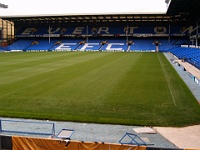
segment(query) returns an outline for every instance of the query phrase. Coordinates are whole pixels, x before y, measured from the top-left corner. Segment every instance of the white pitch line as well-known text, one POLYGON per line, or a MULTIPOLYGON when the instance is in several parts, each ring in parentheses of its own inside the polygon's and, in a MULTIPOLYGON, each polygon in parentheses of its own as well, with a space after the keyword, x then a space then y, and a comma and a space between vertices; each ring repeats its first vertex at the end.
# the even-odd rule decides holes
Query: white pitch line
POLYGON ((12 91, 5 94, 1 96, 0 95, 1 98, 8 95, 12 93, 14 93, 23 89, 33 86, 46 81, 50 79, 48 77, 48 79, 40 81, 41 82, 37 82, 26 86, 23 86, 23 87, 12 91))
POLYGON ((160 57, 158 54, 157 52, 157 54, 159 61, 160 64, 162 68, 162 71, 163 73, 168 86, 168 88, 170 92, 171 96, 173 100, 174 105, 177 106, 173 93, 170 85, 168 80, 167 79, 166 74, 163 68, 163 66, 161 62, 160 57))

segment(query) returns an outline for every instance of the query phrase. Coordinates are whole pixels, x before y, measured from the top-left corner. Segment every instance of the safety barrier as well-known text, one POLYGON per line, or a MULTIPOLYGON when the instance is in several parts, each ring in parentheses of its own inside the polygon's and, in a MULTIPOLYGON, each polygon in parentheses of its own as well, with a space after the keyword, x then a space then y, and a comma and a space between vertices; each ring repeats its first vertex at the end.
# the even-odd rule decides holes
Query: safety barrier
POLYGON ((12 120, 0 119, 0 133, 3 134, 1 133, 12 134, 10 135, 14 134, 19 133, 17 134, 27 135, 32 134, 36 135, 53 136, 51 137, 55 136, 55 124, 50 122, 44 122, 30 121, 12 120), (42 127, 42 131, 41 133, 41 129, 42 127), (40 128, 40 132, 38 131, 40 128))

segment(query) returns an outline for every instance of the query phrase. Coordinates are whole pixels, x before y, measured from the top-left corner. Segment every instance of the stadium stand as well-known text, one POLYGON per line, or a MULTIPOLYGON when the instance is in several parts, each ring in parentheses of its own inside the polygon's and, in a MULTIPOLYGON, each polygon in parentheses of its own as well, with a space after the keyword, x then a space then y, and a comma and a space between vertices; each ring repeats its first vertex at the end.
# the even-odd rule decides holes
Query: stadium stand
POLYGON ((42 39, 37 41, 32 42, 30 46, 25 49, 28 50, 46 50, 50 49, 53 45, 55 41, 54 39, 50 44, 48 40, 42 39))
MULTIPOLYGON (((25 16, 19 17, 2 17, 4 20, 14 22, 15 26, 15 34, 13 40, 13 42, 8 45, 0 46, 0 52, 22 51, 26 52, 39 51, 105 51, 136 52, 138 51, 143 52, 154 52, 158 50, 161 52, 170 52, 179 59, 183 61, 186 61, 191 64, 200 69, 200 31, 199 27, 200 15, 199 11, 200 5, 199 0, 166 0, 169 6, 166 14, 117 14, 109 15, 111 14, 103 15, 81 15, 46 16, 36 16, 29 17, 25 16)), ((86 144, 83 142, 72 142, 72 145, 82 144, 86 144)), ((10 40, 5 38, 0 40, 4 41, 10 40)), ((24 137, 13 137, 19 139, 24 137)), ((34 142, 30 142, 29 144, 34 144, 34 142)), ((35 144, 36 146, 40 146, 40 144, 35 144)), ((126 145, 117 145, 122 146, 126 147, 126 145)), ((63 150, 67 148, 63 146, 63 150)), ((7 140, 0 140, 4 142, 7 140)), ((30 140, 26 140, 28 143, 30 140)), ((104 145, 106 143, 100 143, 104 145)), ((50 145, 52 144, 50 140, 50 145)))
POLYGON ((156 47, 154 43, 154 39, 148 39, 144 38, 146 39, 135 39, 133 44, 131 44, 130 49, 130 51, 155 51, 156 47))
POLYGON ((16 41, 7 47, 5 48, 8 50, 23 50, 32 45, 30 44, 35 41, 32 39, 27 39, 29 40, 25 39, 27 40, 21 39, 20 39, 16 41))
POLYGON ((49 39, 45 38, 43 39, 39 38, 20 39, 16 41, 12 44, 7 47, 1 49, 5 49, 9 51, 12 50, 21 50, 25 51, 38 50, 45 50, 49 51, 62 49, 63 50, 82 50, 80 51, 87 50, 111 50, 134 51, 155 51, 156 48, 155 41, 159 41, 159 51, 163 52, 173 48, 182 45, 180 44, 175 44, 176 40, 174 39, 169 41, 169 39, 165 38, 166 39, 160 38, 140 38, 134 37, 136 38, 132 38, 127 42, 128 41, 124 38, 122 39, 118 38, 114 39, 115 38, 108 38, 105 40, 92 38, 88 40, 84 39, 77 38, 73 39, 58 38, 58 39, 54 38, 49 41, 49 39), (102 43, 106 41, 106 43, 102 43), (130 42, 131 40, 131 43, 127 43, 130 42))
POLYGON ((165 1, 169 6, 166 14, 147 14, 105 15, 103 16, 99 15, 55 16, 19 17, 14 17, 2 18, 14 22, 16 27, 15 40, 12 44, 0 48, 0 52, 9 51, 61 51, 104 51, 141 52, 153 52, 157 51, 164 52, 170 52, 177 56, 179 59, 183 59, 199 68, 199 30, 198 20, 199 22, 198 8, 199 4, 196 0, 192 3, 187 0, 182 3, 182 0, 165 1), (194 9, 184 9, 189 5, 194 9))
POLYGON ((160 41, 158 46, 160 51, 166 51, 169 49, 174 47, 174 45, 178 45, 180 35, 187 36, 188 32, 188 27, 185 27, 184 34, 182 31, 180 26, 174 26, 170 28, 165 25, 161 26, 161 25, 158 26, 153 23, 148 27, 143 26, 145 25, 129 26, 122 25, 120 26, 107 26, 85 27, 81 26, 59 27, 40 27, 23 27, 16 32, 16 37, 19 39, 11 45, 7 47, 7 50, 15 50, 22 49, 23 51, 40 50, 44 51, 45 50, 50 51, 71 50, 86 51, 90 50, 111 51, 125 51, 123 52, 132 51, 155 51, 156 49, 155 41, 160 41), (174 36, 173 40, 169 39, 169 35, 173 37, 174 36), (106 43, 103 44, 101 43, 106 40, 106 43))
POLYGON ((200 69, 200 49, 196 48, 189 48, 180 47, 176 48, 169 51, 174 54, 177 57, 183 61, 186 61, 198 68, 200 69))

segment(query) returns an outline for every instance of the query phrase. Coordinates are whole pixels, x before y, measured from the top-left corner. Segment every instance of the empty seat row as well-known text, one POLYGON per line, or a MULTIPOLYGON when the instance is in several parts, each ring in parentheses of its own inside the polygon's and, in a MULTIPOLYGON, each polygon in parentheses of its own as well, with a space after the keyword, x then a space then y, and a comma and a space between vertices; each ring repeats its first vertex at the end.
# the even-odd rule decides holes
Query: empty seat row
MULTIPOLYGON (((130 51, 145 50, 143 51, 150 50, 154 50, 156 49, 156 45, 154 43, 156 39, 152 38, 146 39, 147 38, 139 39, 122 39, 118 38, 98 39, 92 39, 86 40, 81 38, 79 39, 75 38, 69 39, 58 39, 55 38, 51 39, 21 39, 16 41, 12 44, 5 48, 8 50, 24 50, 22 51, 31 50, 47 50, 51 51, 56 50, 115 50, 130 51)), ((170 42, 166 39, 161 39, 163 40, 158 40, 160 41, 158 46, 160 51, 165 51, 172 48, 173 47, 172 42, 170 42)))
POLYGON ((188 48, 178 47, 180 48, 175 48, 169 51, 172 53, 177 57, 180 59, 181 59, 188 62, 193 65, 200 69, 200 49, 196 48, 188 48))

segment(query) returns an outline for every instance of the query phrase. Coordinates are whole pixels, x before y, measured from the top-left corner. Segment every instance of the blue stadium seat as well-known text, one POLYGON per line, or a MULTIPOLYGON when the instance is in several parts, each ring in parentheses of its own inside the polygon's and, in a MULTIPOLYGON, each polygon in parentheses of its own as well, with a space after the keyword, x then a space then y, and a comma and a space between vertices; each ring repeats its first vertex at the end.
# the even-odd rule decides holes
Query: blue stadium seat
POLYGON ((26 48, 26 50, 48 50, 53 46, 56 41, 57 40, 51 40, 50 43, 48 39, 42 39, 37 41, 36 42, 36 43, 31 45, 30 47, 26 48))
POLYGON ((189 48, 179 47, 174 49, 173 49, 168 52, 170 52, 180 59, 184 59, 183 60, 188 62, 196 67, 200 69, 200 49, 196 48, 189 48))
POLYGON ((27 40, 23 39, 19 39, 21 40, 18 40, 13 43, 7 47, 7 50, 23 50, 30 46, 31 44, 34 40, 32 39, 25 39, 27 40))
POLYGON ((134 39, 132 40, 134 43, 130 45, 130 51, 146 51, 155 50, 156 48, 154 44, 153 45, 154 40, 152 39, 147 39, 143 38, 145 39, 134 39))

